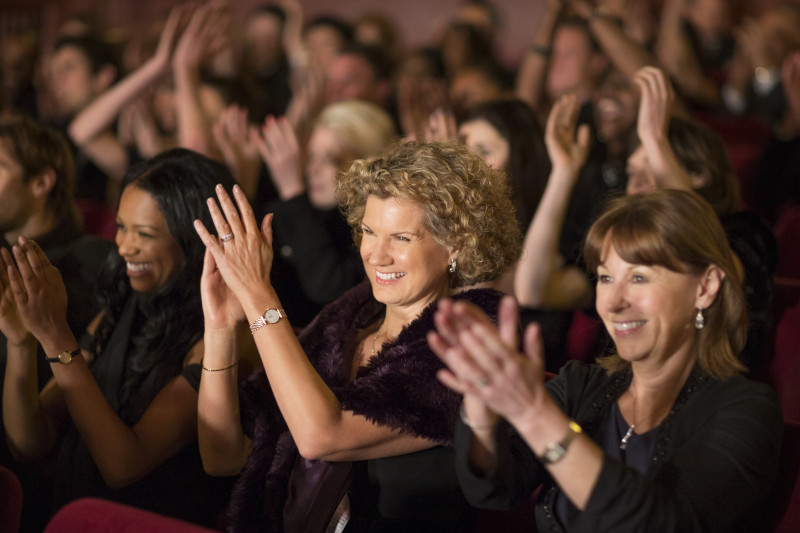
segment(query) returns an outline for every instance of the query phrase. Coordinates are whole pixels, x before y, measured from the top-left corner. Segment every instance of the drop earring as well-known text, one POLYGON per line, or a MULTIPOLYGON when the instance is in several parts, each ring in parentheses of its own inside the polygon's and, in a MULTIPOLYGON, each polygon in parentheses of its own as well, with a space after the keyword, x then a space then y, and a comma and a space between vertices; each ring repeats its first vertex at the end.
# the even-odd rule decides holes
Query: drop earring
POLYGON ((703 313, 703 309, 700 307, 698 307, 697 313, 695 317, 694 325, 697 330, 701 330, 704 328, 705 324, 705 319, 703 313))
POLYGON ((457 266, 455 258, 452 258, 450 261, 448 270, 449 270, 450 273, 455 273, 457 266))

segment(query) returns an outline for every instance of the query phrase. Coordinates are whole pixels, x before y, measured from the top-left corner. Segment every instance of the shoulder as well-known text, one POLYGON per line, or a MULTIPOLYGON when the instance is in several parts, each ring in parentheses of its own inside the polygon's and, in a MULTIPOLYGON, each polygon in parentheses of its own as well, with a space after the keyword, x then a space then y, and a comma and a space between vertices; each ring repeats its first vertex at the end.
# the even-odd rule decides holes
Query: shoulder
MULTIPOLYGON (((474 288, 463 290, 451 296, 452 300, 460 300, 467 301, 479 307, 496 323, 497 311, 500 301, 505 294, 497 290, 488 288, 474 288)), ((435 310, 435 303, 433 307, 435 310)))
POLYGON ((627 373, 608 374, 606 370, 595 364, 586 363, 581 361, 571 360, 566 363, 555 377, 547 381, 546 388, 556 402, 571 416, 577 416, 577 411, 598 405, 605 404, 615 399, 617 389, 621 392, 630 377, 627 373))

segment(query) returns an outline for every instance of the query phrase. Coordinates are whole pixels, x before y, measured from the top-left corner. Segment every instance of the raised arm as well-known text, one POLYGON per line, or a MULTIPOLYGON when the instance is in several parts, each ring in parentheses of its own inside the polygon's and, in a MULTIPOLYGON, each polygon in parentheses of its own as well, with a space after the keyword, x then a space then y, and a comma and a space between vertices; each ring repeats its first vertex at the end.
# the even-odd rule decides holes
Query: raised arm
POLYGON ((522 254, 515 273, 514 292, 521 305, 532 307, 563 308, 569 309, 588 304, 591 300, 591 287, 585 274, 576 267, 564 266, 558 252, 558 245, 570 200, 581 169, 588 155, 589 141, 589 126, 581 126, 575 139, 577 115, 577 103, 575 95, 563 97, 557 101, 550 113, 546 127, 546 145, 553 166, 541 201, 525 237, 522 254))
POLYGON ((253 199, 257 193, 260 173, 262 163, 257 146, 258 131, 255 125, 249 124, 247 110, 236 104, 230 104, 215 123, 213 127, 213 136, 226 164, 237 182, 243 189, 248 198, 253 199))
POLYGON ((656 64, 655 58, 642 46, 626 35, 618 19, 607 14, 592 0, 569 0, 572 7, 579 15, 587 20, 588 27, 597 42, 612 63, 630 79, 633 79, 634 74, 642 67, 656 64))
POLYGON ((516 81, 515 93, 518 98, 524 101, 533 109, 540 112, 544 111, 544 89, 549 60, 552 50, 553 35, 563 6, 562 0, 546 0, 544 4, 544 11, 541 16, 532 40, 520 64, 516 81))
POLYGON ((225 31, 223 27, 228 16, 225 5, 218 0, 201 6, 194 11, 185 30, 178 41, 172 60, 172 66, 176 92, 175 98, 177 118, 178 140, 179 146, 193 150, 213 158, 217 153, 213 140, 212 125, 217 116, 209 116, 204 106, 200 68, 203 60, 222 47, 225 31))
MULTIPOLYGON (((342 409, 340 402, 313 367, 298 341, 288 320, 283 318, 274 323, 267 323, 254 332, 255 342, 277 403, 301 454, 306 458, 332 460, 359 460, 403 454, 432 447, 435 443, 426 439, 411 436, 394 429, 372 423, 363 416, 342 409)), ((215 201, 209 199, 209 207, 218 235, 232 234, 232 238, 224 242, 211 235, 199 221, 195 221, 195 228, 212 254, 222 277, 241 303, 248 321, 252 323, 268 309, 281 309, 281 304, 269 281, 272 257, 271 215, 267 215, 260 228, 242 191, 237 185, 234 192, 240 215, 225 191, 218 187, 217 193, 222 211, 215 201)))
POLYGON ((173 51, 187 12, 185 5, 172 9, 164 28, 155 54, 139 68, 101 95, 78 114, 69 126, 68 133, 73 142, 113 179, 118 182, 127 170, 129 165, 127 152, 115 135, 110 132, 109 128, 127 104, 135 100, 146 89, 168 72, 173 51))
POLYGON ((720 103, 719 84, 705 75, 691 45, 684 29, 684 13, 686 6, 686 0, 667 0, 662 7, 660 26, 655 46, 655 52, 660 64, 670 76, 688 99, 710 107, 715 107, 720 103))
POLYGON ((237 325, 246 318, 238 300, 224 282, 211 253, 206 250, 201 285, 201 289, 205 326, 205 352, 203 360, 203 377, 201 381, 198 400, 198 443, 205 471, 212 475, 235 475, 243 468, 251 448, 251 440, 245 435, 241 424, 238 394, 239 350, 237 339, 237 325))
POLYGON ((653 67, 645 67, 635 74, 634 83, 639 87, 641 95, 637 126, 639 138, 645 150, 648 164, 655 178, 658 189, 668 188, 692 190, 690 176, 679 162, 669 142, 668 131, 675 97, 670 83, 663 71, 653 67))
MULTIPOLYGON (((158 394, 137 423, 132 427, 127 426, 116 414, 108 403, 83 358, 78 354, 67 364, 55 361, 51 363, 55 380, 71 417, 88 448, 105 482, 111 487, 123 487, 134 483, 195 440, 197 432, 197 394, 185 378, 179 376, 168 383, 158 394)), ((56 358, 65 351, 74 351, 79 344, 66 323, 66 292, 58 270, 52 266, 36 243, 20 237, 20 241, 13 249, 16 266, 9 269, 9 281, 16 306, 24 322, 42 346, 48 358, 56 358)), ((198 343, 187 356, 187 362, 198 362, 202 355, 202 343, 198 343)))

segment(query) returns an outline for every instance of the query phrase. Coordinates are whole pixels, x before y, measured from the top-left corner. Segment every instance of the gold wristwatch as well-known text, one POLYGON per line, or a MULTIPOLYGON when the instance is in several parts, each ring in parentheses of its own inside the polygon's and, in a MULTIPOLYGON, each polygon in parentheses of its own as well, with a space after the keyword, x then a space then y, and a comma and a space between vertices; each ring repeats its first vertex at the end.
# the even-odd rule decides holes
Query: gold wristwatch
POLYGON ((81 354, 80 348, 77 348, 71 351, 67 350, 61 352, 55 357, 46 357, 46 361, 50 363, 60 363, 66 365, 72 362, 73 358, 81 354))

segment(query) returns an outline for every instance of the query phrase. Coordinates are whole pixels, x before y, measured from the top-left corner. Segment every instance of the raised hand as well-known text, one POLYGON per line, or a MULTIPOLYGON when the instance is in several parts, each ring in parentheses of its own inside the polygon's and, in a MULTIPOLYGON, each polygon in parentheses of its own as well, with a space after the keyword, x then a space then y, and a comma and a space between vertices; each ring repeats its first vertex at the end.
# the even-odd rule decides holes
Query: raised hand
POLYGON ((30 331, 40 342, 50 334, 69 329, 66 322, 67 299, 66 289, 58 269, 52 265, 40 247, 33 241, 20 236, 19 243, 13 246, 13 254, 17 265, 8 267, 8 280, 19 315, 30 331))
POLYGON ((457 128, 455 118, 451 112, 438 108, 430 115, 428 125, 425 131, 425 141, 454 141, 457 137, 457 128))
POLYGON ((266 216, 260 228, 257 223, 252 209, 242 189, 237 184, 233 191, 236 202, 236 206, 222 186, 217 186, 216 190, 219 204, 213 198, 208 198, 208 206, 218 237, 211 234, 201 221, 197 220, 193 224, 197 232, 212 255, 218 271, 229 288, 244 306, 245 299, 251 292, 260 287, 270 287, 270 274, 273 256, 272 243, 271 214, 266 216))
POLYGON ((0 330, 12 344, 21 344, 27 340, 31 334, 18 312, 9 281, 8 274, 8 267, 13 265, 13 260, 7 249, 3 248, 0 251, 0 330))
POLYGON ((637 72, 633 81, 640 91, 641 97, 638 116, 637 129, 640 141, 646 145, 651 142, 660 142, 666 140, 670 120, 675 100, 674 92, 671 84, 664 72, 656 67, 644 67, 637 72))
POLYGON ((153 57, 163 69, 168 69, 169 67, 178 42, 190 19, 195 8, 194 4, 190 3, 186 3, 172 8, 160 36, 158 44, 155 53, 153 57))
POLYGON ((261 166, 261 160, 257 146, 258 132, 255 126, 248 123, 248 111, 234 103, 226 108, 214 125, 212 131, 216 144, 233 176, 243 189, 248 198, 253 198, 257 192, 259 173, 261 166))
POLYGON ((305 192, 306 188, 301 171, 300 154, 300 149, 296 134, 288 119, 284 117, 275 118, 270 116, 265 121, 261 131, 261 135, 255 135, 254 140, 255 146, 268 167, 274 184, 279 195, 282 200, 288 200, 305 192))
POLYGON ((245 319, 245 314, 240 302, 227 285, 217 267, 213 254, 207 249, 205 253, 203 269, 201 280, 201 292, 203 311, 206 331, 217 329, 232 330, 237 323, 245 319))
POLYGON ((558 169, 569 169, 576 173, 585 164, 589 151, 589 127, 585 124, 577 128, 577 137, 576 130, 578 111, 578 103, 575 94, 562 96, 554 105, 548 117, 545 133, 545 142, 554 172, 558 169))
MULTIPOLYGON (((497 413, 513 424, 524 418, 530 408, 540 405, 545 396, 542 345, 538 326, 532 325, 525 332, 525 355, 519 353, 517 346, 518 310, 513 297, 506 297, 501 301, 498 313, 498 327, 494 326, 480 309, 465 302, 441 302, 434 318, 437 331, 429 333, 428 341, 431 348, 447 366, 447 370, 441 370, 437 377, 447 386, 465 396, 465 403, 471 397, 479 399, 493 412, 497 413)), ((471 423, 480 424, 477 420, 470 419, 471 423)), ((474 417, 474 411, 467 414, 474 417)))

